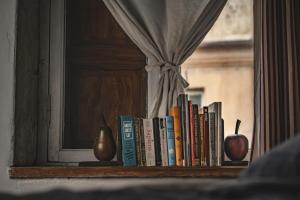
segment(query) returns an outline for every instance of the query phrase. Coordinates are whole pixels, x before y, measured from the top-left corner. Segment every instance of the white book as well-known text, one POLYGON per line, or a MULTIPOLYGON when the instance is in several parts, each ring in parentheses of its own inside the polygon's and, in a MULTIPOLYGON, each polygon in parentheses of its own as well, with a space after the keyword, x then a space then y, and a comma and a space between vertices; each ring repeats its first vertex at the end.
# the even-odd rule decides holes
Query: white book
POLYGON ((161 152, 162 166, 168 166, 168 155, 167 138, 166 123, 166 119, 164 118, 160 118, 159 121, 160 140, 161 152))
POLYGON ((155 156, 154 136, 153 125, 153 120, 151 119, 143 119, 144 136, 145 152, 146 162, 146 166, 154 166, 156 165, 155 156))
POLYGON ((222 128, 221 124, 222 112, 222 103, 220 102, 215 102, 211 104, 210 104, 208 108, 209 113, 210 112, 214 112, 215 114, 215 143, 216 161, 216 166, 221 166, 222 164, 222 155, 223 151, 222 149, 222 145, 224 138, 222 138, 222 128))

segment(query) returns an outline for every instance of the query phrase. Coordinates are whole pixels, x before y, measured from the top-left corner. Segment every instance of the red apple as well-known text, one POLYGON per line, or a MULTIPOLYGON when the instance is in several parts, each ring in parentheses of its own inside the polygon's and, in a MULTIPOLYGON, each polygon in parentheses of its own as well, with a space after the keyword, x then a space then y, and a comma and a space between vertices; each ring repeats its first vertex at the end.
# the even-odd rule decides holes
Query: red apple
POLYGON ((224 148, 225 152, 229 159, 230 159, 233 161, 240 161, 244 159, 248 152, 248 140, 244 135, 238 134, 239 124, 240 126, 241 121, 239 120, 237 120, 235 132, 235 135, 227 136, 224 143, 224 148))

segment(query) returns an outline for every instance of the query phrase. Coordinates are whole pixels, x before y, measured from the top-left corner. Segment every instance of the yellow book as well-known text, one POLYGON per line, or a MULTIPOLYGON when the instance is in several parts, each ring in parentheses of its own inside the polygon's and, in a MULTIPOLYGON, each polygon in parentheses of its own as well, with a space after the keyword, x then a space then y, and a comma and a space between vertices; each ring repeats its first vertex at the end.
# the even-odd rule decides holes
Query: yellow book
POLYGON ((175 106, 170 108, 170 113, 169 111, 170 116, 173 116, 174 122, 174 128, 175 144, 175 148, 176 162, 176 166, 183 166, 183 159, 182 138, 181 131, 180 114, 180 110, 178 106, 175 106))

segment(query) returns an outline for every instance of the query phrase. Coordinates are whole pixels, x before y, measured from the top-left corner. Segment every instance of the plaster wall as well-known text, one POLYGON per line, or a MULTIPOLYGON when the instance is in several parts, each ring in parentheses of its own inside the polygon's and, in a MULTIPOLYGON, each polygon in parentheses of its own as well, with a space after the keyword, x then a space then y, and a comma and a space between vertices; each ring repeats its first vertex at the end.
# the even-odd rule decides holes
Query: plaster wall
MULTIPOLYGON (((12 163, 14 126, 14 111, 15 63, 15 51, 16 39, 15 35, 16 29, 16 18, 17 0, 0 0, 0 192, 11 193, 24 193, 45 191, 57 188, 63 188, 76 191, 98 189, 114 189, 131 186, 135 186, 157 184, 167 184, 171 183, 182 182, 182 179, 141 179, 128 178, 118 179, 119 178, 86 179, 10 179, 8 173, 9 167, 12 163)), ((216 179, 212 180, 206 179, 201 179, 201 183, 206 184, 216 181, 216 179)), ((187 182, 199 182, 199 179, 183 179, 187 182)))

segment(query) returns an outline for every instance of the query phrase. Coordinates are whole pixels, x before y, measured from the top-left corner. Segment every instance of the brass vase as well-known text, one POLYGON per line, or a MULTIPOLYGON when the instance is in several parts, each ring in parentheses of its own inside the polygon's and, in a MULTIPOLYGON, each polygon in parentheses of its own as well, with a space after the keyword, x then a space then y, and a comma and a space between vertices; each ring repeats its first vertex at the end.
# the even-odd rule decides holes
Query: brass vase
POLYGON ((110 161, 113 159, 116 152, 116 145, 112 134, 112 130, 108 127, 106 123, 103 114, 102 116, 102 121, 100 129, 96 136, 96 137, 94 145, 94 154, 97 159, 101 161, 110 161))

